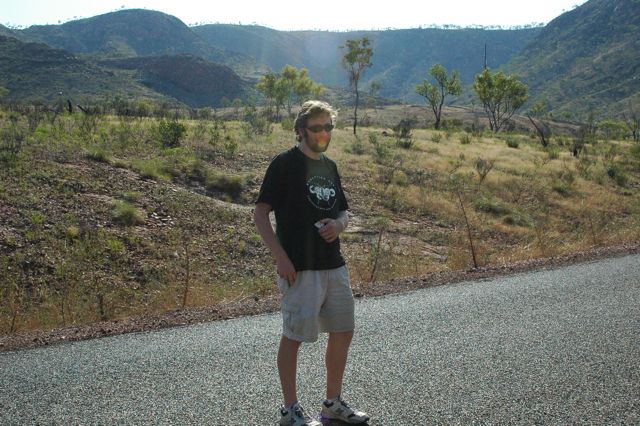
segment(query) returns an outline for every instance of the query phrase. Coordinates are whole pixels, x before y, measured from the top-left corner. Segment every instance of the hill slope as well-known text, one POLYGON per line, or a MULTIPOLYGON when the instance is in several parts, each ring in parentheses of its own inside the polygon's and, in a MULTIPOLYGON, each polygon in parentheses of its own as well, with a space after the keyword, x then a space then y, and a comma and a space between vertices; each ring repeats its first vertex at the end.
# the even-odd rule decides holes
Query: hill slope
POLYGON ((211 106, 219 106, 222 98, 226 97, 230 99, 245 97, 253 89, 246 83, 229 67, 215 64, 193 55, 187 54, 171 56, 143 57, 100 61, 106 66, 137 71, 142 83, 156 91, 173 97, 188 105, 196 107, 211 106))
POLYGON ((629 99, 640 94, 640 7, 640 0, 591 0, 583 5, 558 17, 547 25, 540 33, 506 68, 510 72, 518 73, 529 86, 533 100, 545 100, 550 109, 556 111, 586 112, 590 108, 613 111, 624 106, 629 99))
POLYGON ((139 84, 129 77, 97 66, 66 51, 52 48, 42 43, 25 43, 13 38, 0 35, 0 85, 9 89, 11 98, 16 99, 37 99, 51 100, 59 98, 59 93, 63 92, 65 97, 77 98, 100 97, 108 92, 125 94, 129 97, 144 97, 158 99, 164 98, 139 84))
POLYGON ((488 62, 496 67, 506 63, 540 32, 540 28, 535 28, 516 30, 448 29, 420 29, 352 32, 339 33, 314 31, 283 32, 257 26, 246 26, 217 24, 193 27, 193 31, 213 46, 253 57, 278 72, 285 64, 308 68, 312 78, 326 85, 343 86, 347 85, 346 73, 340 64, 343 52, 339 47, 345 44, 346 40, 367 37, 372 41, 374 52, 372 69, 368 70, 363 79, 363 88, 371 81, 379 81, 384 85, 380 95, 414 101, 421 100, 415 93, 415 88, 427 75, 428 69, 435 63, 440 63, 449 69, 458 69, 465 84, 471 83, 474 77, 483 67, 484 44, 488 45, 488 62))

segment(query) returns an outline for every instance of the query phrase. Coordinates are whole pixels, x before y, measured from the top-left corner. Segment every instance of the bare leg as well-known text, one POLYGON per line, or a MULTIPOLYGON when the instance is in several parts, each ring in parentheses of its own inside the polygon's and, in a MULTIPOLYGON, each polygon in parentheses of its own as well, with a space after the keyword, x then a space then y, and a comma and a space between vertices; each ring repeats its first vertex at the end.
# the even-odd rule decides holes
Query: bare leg
POLYGON ((277 358, 277 362, 285 406, 289 407, 297 401, 296 377, 297 369, 297 360, 298 352, 301 342, 295 341, 283 336, 282 335, 277 358))
POLYGON ((327 372, 327 399, 333 399, 342 393, 342 387, 343 377, 347 361, 348 351, 353 335, 353 330, 346 332, 341 332, 329 333, 329 337, 326 352, 325 361, 327 372))

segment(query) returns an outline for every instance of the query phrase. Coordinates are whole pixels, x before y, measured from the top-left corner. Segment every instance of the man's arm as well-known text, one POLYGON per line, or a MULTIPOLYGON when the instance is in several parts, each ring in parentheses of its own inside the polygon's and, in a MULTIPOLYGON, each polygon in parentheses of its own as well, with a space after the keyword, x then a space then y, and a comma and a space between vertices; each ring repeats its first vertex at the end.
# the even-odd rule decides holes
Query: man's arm
POLYGON ((276 260, 277 274, 281 277, 287 279, 292 285, 296 279, 296 272, 295 268, 284 249, 282 247, 274 231, 269 218, 269 214, 272 209, 270 205, 262 202, 256 204, 254 212, 254 223, 265 244, 269 249, 276 260))
POLYGON ((319 232, 321 237, 328 243, 330 243, 337 239, 340 233, 347 229, 348 223, 348 213, 345 209, 344 211, 339 211, 337 219, 323 219, 319 222, 324 223, 324 225, 319 232))

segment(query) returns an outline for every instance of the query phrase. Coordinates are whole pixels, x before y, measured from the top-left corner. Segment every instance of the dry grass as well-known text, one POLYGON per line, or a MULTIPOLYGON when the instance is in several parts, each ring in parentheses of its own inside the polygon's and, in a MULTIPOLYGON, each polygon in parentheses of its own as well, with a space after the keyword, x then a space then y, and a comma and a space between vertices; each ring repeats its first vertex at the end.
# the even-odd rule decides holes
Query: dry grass
MULTIPOLYGON (((0 333, 96 321, 104 315, 111 319, 181 308, 185 285, 189 286, 187 306, 209 306, 250 297, 258 298, 275 293, 273 262, 251 223, 251 209, 267 164, 274 155, 294 145, 293 133, 274 123, 270 134, 246 136, 241 122, 225 121, 213 141, 214 123, 184 119, 188 132, 180 148, 163 150, 153 138, 154 119, 128 121, 106 116, 93 134, 78 135, 76 119, 66 117, 53 126, 42 124, 19 155, 3 165, 0 177, 0 265, 6 272, 0 285, 0 333), (223 174, 234 183, 232 196, 207 185, 206 178, 223 174), (119 221, 114 215, 114 201, 126 203, 132 220, 119 221), (141 163, 149 168, 146 179, 143 174, 141 163), (101 153, 92 157, 85 152, 101 153)), ((343 236, 343 248, 356 289, 369 285, 374 261, 378 259, 375 282, 451 269, 468 269, 472 264, 464 220, 455 190, 461 191, 480 265, 495 265, 640 240, 640 160, 628 155, 633 146, 627 142, 602 142, 588 150, 592 165, 587 169, 561 145, 552 156, 527 135, 474 135, 470 144, 460 144, 460 130, 438 131, 420 128, 413 131, 414 145, 409 149, 397 148, 394 138, 382 134, 402 118, 417 115, 424 123, 427 109, 395 106, 367 113, 382 125, 360 128, 356 138, 348 127, 335 129, 329 154, 338 164, 350 204, 351 230, 343 236), (477 158, 496 162, 481 185, 474 165, 477 158), (508 148, 506 137, 517 139, 519 148, 508 148), (380 230, 382 234, 380 250, 376 251, 380 230)), ((8 125, 6 117, 1 116, 0 126, 8 125)))

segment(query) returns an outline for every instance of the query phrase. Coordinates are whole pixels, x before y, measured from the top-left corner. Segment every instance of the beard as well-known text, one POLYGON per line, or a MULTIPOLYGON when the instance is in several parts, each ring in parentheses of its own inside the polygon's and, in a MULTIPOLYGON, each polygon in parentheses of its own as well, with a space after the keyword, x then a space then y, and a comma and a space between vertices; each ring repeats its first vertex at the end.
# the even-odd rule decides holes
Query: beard
POLYGON ((309 138, 306 138, 305 142, 308 148, 312 151, 316 153, 324 153, 328 148, 330 143, 330 139, 329 137, 326 141, 309 140, 309 138))

